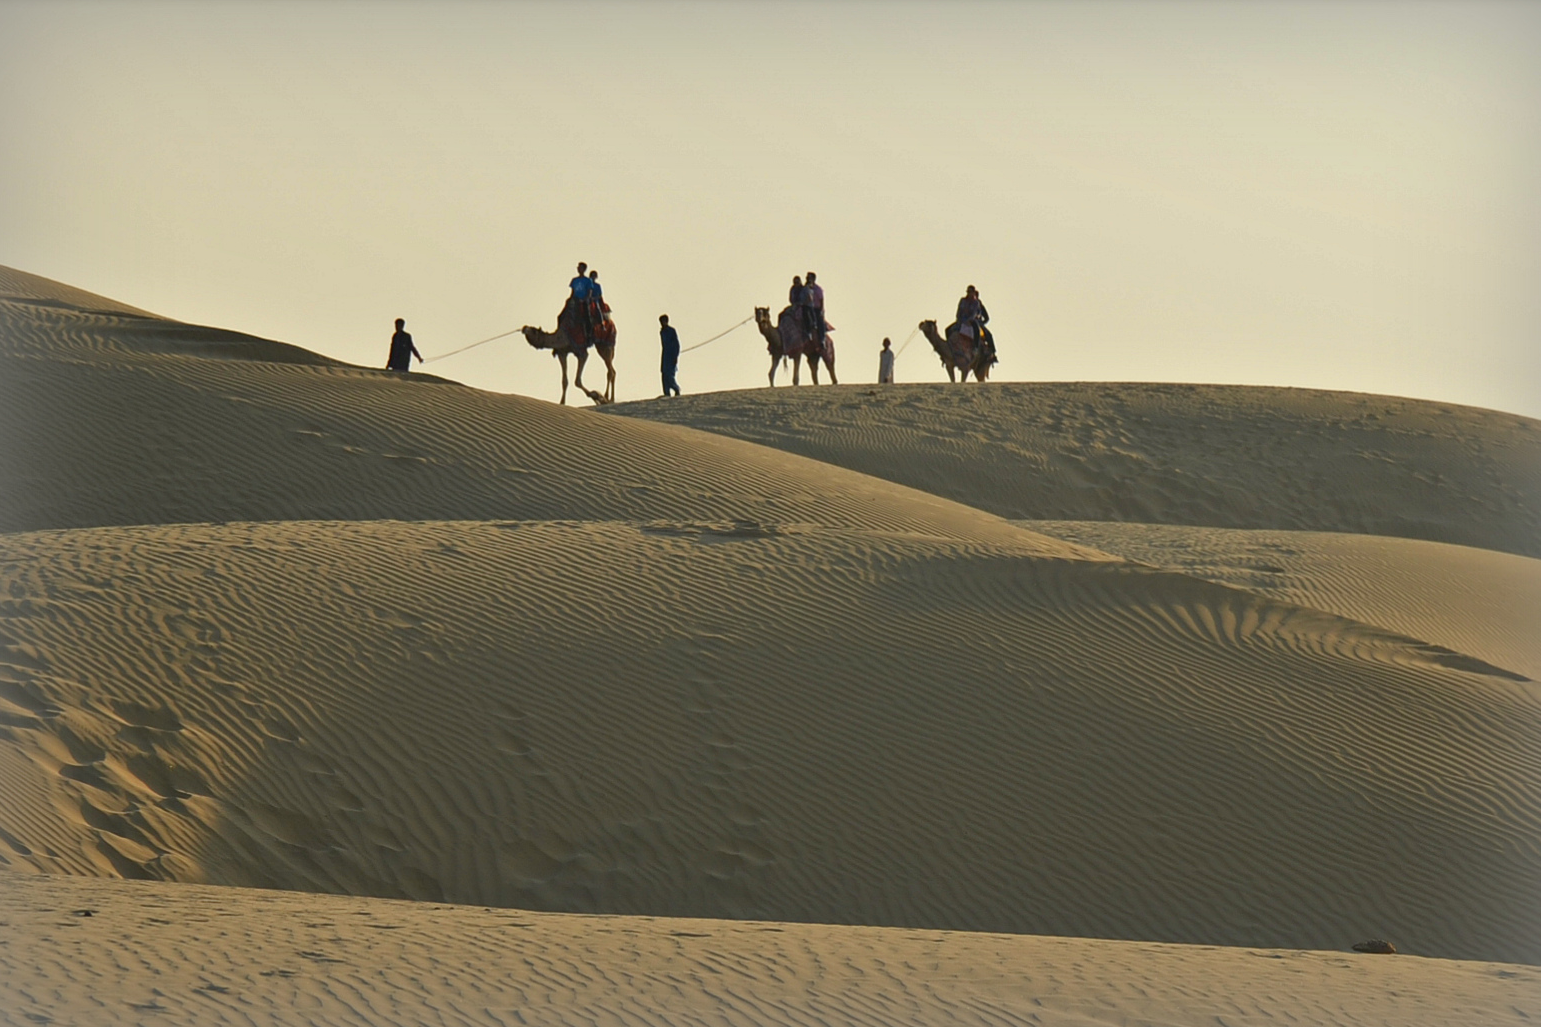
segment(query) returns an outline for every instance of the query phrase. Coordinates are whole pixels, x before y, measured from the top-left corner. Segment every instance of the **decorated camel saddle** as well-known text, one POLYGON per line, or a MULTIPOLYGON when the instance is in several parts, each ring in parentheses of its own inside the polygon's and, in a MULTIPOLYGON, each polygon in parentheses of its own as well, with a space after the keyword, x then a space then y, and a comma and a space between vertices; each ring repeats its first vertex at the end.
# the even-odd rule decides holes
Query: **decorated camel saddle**
POLYGON ((833 326, 826 321, 822 347, 815 342, 804 324, 800 308, 788 304, 779 314, 777 325, 784 356, 791 357, 800 354, 812 359, 824 359, 833 360, 833 342, 829 333, 833 331, 833 326))
POLYGON ((558 329, 566 338, 572 352, 585 351, 592 344, 605 348, 613 348, 617 336, 609 305, 603 301, 589 300, 574 301, 570 297, 558 318, 558 329))
POLYGON ((993 337, 986 326, 975 321, 959 322, 955 321, 947 327, 944 337, 947 341, 959 366, 971 364, 975 353, 982 349, 993 350, 993 337))

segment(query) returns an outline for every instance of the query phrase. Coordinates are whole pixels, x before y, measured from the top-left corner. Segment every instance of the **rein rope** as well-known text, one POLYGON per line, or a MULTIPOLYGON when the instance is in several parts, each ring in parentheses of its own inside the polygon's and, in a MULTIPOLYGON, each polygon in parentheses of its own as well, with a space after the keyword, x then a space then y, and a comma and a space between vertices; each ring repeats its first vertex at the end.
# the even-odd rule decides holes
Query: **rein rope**
POLYGON ((681 350, 681 353, 687 353, 705 346, 722 338, 746 324, 754 318, 753 314, 729 328, 703 341, 681 350))
POLYGON ((478 341, 448 352, 424 359, 422 363, 430 363, 450 357, 501 338, 517 333, 521 329, 512 329, 497 335, 478 341))
MULTIPOLYGON (((522 329, 511 329, 499 334, 477 341, 447 352, 423 359, 422 363, 427 364, 451 357, 496 340, 518 333, 522 329)), ((681 353, 687 353, 705 346, 722 338, 746 324, 753 319, 752 315, 729 328, 703 341, 681 350, 681 353)))

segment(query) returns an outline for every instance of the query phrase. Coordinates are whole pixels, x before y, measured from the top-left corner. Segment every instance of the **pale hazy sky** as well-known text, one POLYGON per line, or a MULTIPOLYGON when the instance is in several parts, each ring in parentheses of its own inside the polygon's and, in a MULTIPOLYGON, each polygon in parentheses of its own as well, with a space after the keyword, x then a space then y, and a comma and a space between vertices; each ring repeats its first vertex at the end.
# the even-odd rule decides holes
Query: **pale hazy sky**
MULTIPOLYGON (((668 312, 688 345, 784 298, 791 275, 815 269, 826 287, 843 381, 873 381, 881 336, 902 342, 921 317, 948 319, 966 283, 979 285, 999 339, 1003 380, 1172 380, 1315 386, 1429 397, 1541 415, 1541 5, 1257 3, 367 3, 0 3, 0 261, 176 318, 248 331, 368 365, 383 365, 392 319, 402 315, 427 356, 527 322, 551 327, 578 259, 599 268, 618 323, 621 398, 657 395, 657 313, 668 312)), ((432 370, 490 390, 557 397, 556 363, 515 337, 433 365, 432 370)), ((768 358, 751 325, 685 359, 679 380, 687 392, 762 386, 768 358)), ((899 359, 902 382, 945 378, 923 339, 899 359)))

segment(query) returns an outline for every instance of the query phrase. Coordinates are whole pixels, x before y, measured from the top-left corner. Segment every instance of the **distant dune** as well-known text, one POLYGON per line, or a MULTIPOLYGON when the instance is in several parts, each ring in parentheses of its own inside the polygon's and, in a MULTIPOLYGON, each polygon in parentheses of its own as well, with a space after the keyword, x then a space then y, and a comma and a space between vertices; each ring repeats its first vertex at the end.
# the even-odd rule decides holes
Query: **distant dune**
POLYGON ((932 385, 809 387, 707 394, 605 408, 621 415, 689 426, 793 452, 907 485, 1016 519, 1109 521, 1217 527, 1348 532, 1431 540, 1541 557, 1541 422, 1516 415, 1450 404, 1354 393, 1240 386, 1120 383, 993 383, 945 388, 932 385))
POLYGON ((99 973, 147 983, 154 965, 216 989, 118 1011, 213 1018, 226 988, 342 1023, 358 1007, 404 1023, 471 1002, 490 1024, 516 1000, 474 975, 493 973, 573 1016, 792 1017, 957 1018, 1209 1023, 1222 1014, 1397 1022, 1399 1011, 1541 1010, 1533 974, 1456 963, 1128 944, 1339 950, 1377 936, 1418 957, 1541 963, 1541 648, 1531 627, 1541 586, 1537 539, 1534 421, 1382 397, 1216 387, 1115 385, 784 389, 622 407, 623 418, 341 364, 279 343, 167 321, 18 272, 0 273, 0 546, 0 868, 9 902, 0 955, 16 981, 70 958, 56 936, 72 922, 82 963, 59 970, 57 1017, 99 973), (387 983, 449 936, 445 979, 395 1006, 387 983), (541 917, 509 937, 504 909, 705 918, 689 922, 541 917), (708 965, 739 968, 743 988, 659 989, 708 965), (550 994, 536 963, 611 983, 550 994), (191 889, 191 882, 354 896, 304 899, 191 889), (314 938, 272 912, 303 908, 329 920, 314 938), (29 882, 23 872, 184 883, 29 882), (1002 939, 880 930, 901 928, 1077 937, 1002 939), (115 910, 112 921, 58 919, 74 902, 115 910), (131 972, 109 969, 114 943, 145 953, 131 972), (212 951, 204 935, 216 914, 238 930, 212 951), (974 1005, 952 990, 959 975, 979 974, 974 1005), (884 966, 882 981, 834 967, 884 966), (1240 981, 1265 993, 1238 1007, 1240 981), (390 918, 379 935, 355 919, 390 918))

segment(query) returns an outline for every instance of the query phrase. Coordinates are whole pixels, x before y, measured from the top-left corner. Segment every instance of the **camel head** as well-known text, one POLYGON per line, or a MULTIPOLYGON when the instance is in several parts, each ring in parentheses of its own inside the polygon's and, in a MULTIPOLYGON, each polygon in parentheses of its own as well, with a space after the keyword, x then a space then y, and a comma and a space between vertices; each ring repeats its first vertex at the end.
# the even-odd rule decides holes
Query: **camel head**
POLYGON ((754 307, 754 318, 758 326, 765 327, 770 325, 769 308, 759 307, 754 307))
POLYGON ((937 321, 929 319, 920 322, 918 326, 919 330, 930 340, 934 343, 940 340, 937 327, 937 321))
POLYGON ((532 347, 537 349, 544 348, 543 343, 546 333, 538 327, 524 326, 520 330, 521 333, 532 347))

